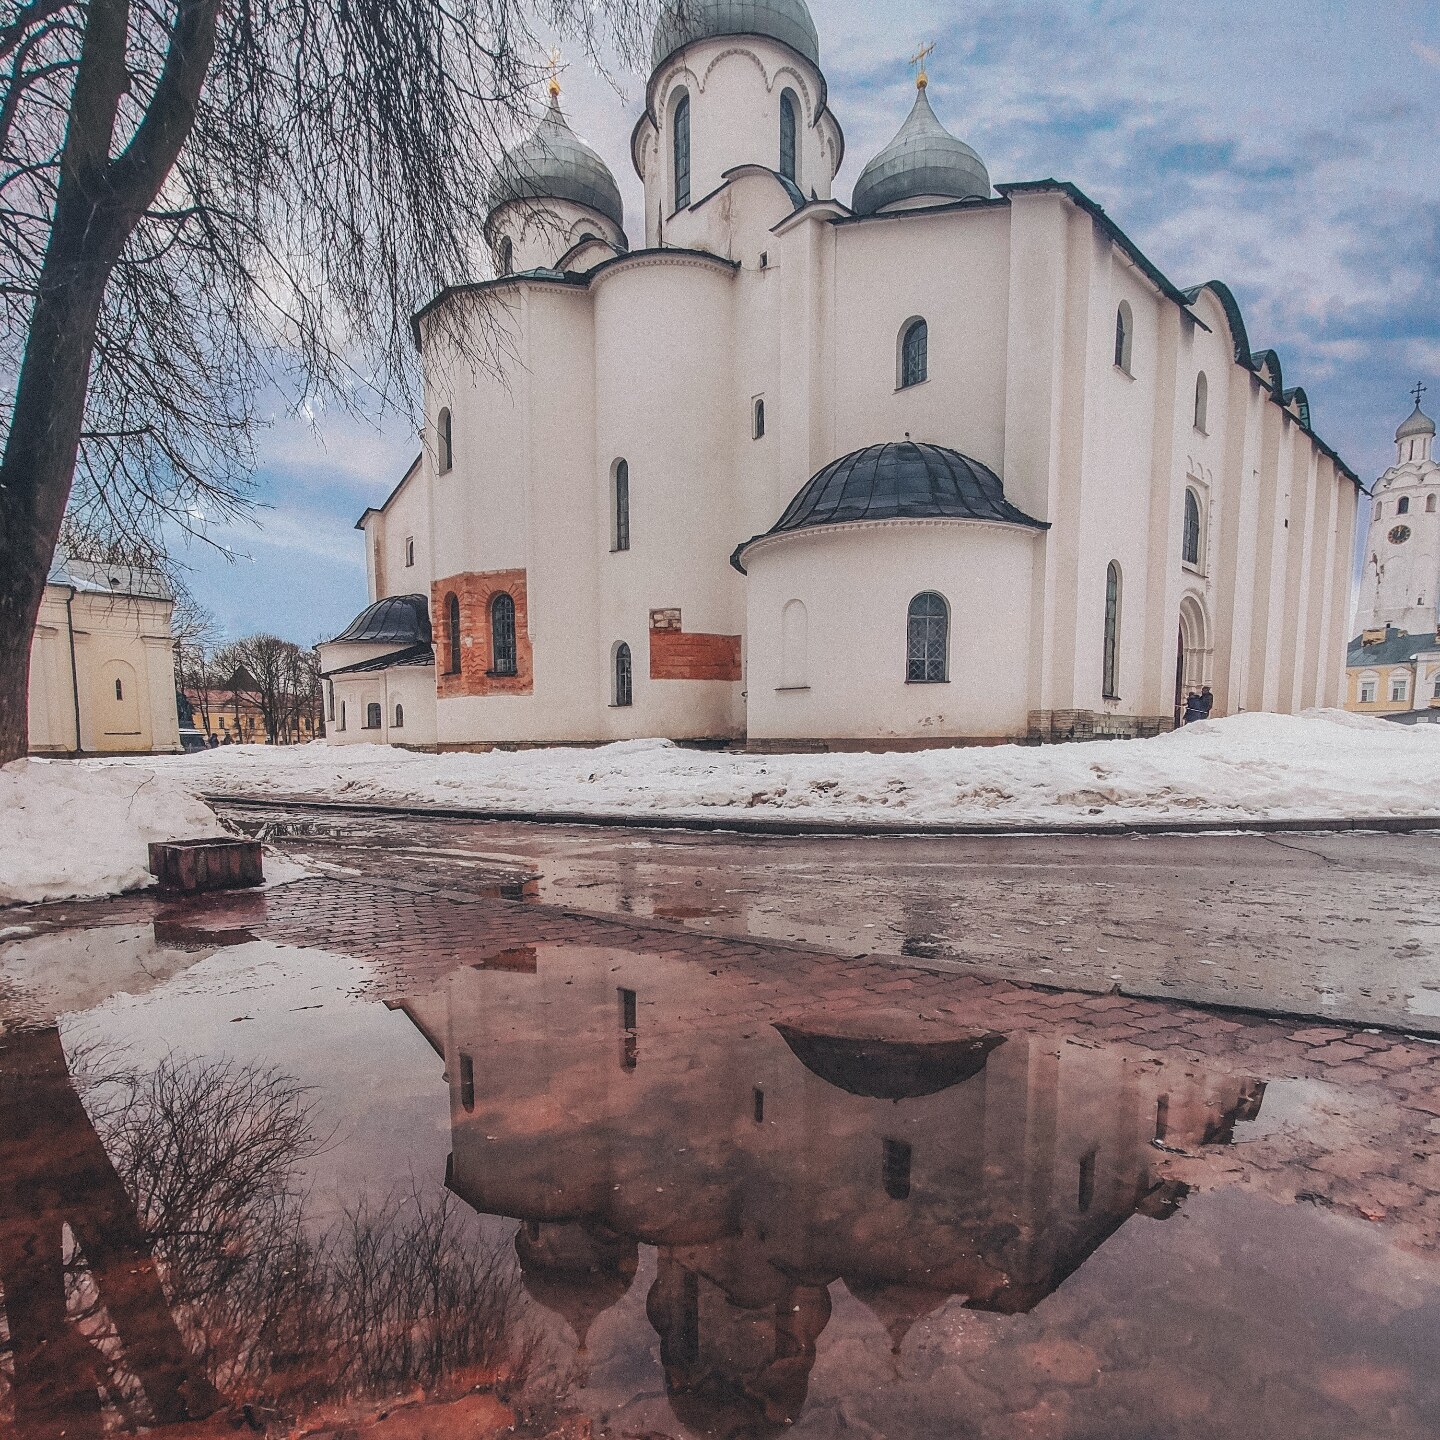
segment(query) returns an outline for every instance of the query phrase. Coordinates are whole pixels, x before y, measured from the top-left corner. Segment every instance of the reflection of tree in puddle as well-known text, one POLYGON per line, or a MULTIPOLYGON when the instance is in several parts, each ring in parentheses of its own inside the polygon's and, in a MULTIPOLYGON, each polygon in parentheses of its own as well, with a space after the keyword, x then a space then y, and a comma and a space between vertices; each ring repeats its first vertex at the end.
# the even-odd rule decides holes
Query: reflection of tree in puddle
POLYGON ((24 1440, 84 1437, 205 1418, 225 1404, 243 1405, 252 1423, 289 1419, 316 1405, 446 1386, 456 1391, 503 1377, 518 1387, 533 1356, 511 1324, 518 1292, 494 1252, 476 1246, 450 1203, 418 1199, 351 1210, 328 1227, 311 1223, 299 1168, 322 1149, 308 1093, 277 1071, 229 1062, 166 1060, 146 1071, 84 1059, 73 1078, 56 1028, 7 1035, 0 1042, 0 1278, 5 1320, 0 1416, 24 1440))
POLYGON ((640 1245, 656 1247, 656 1279, 646 1299, 673 1413, 695 1433, 733 1439, 772 1434, 800 1418, 836 1284, 867 1306, 897 1353, 913 1325, 950 1303, 1013 1316, 1034 1309, 1130 1220, 1168 1220, 1188 1192, 1163 1174, 1167 1151, 1228 1143, 1236 1122, 1255 1118, 1265 1089, 1259 1082, 1024 1032, 947 1035, 899 1011, 847 1023, 845 1010, 768 1023, 748 980, 705 975, 689 964, 626 952, 540 947, 531 974, 459 971, 441 994, 408 1007, 429 1036, 442 1037, 452 1086, 453 1189, 479 1211, 521 1221, 517 1244, 529 1291, 570 1322, 580 1342, 631 1287, 640 1245))

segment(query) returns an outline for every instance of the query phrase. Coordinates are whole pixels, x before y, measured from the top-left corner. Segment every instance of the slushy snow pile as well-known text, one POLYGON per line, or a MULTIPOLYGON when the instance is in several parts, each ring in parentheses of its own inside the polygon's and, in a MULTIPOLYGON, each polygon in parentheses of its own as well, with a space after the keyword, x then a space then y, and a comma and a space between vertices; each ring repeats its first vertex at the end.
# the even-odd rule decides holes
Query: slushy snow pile
POLYGON ((148 842, 162 840, 208 838, 225 833, 211 810, 197 797, 186 776, 29 758, 0 768, 0 905, 107 896, 142 888, 154 882, 148 871, 148 842))
POLYGON ((704 818, 786 818, 828 823, 879 822, 920 829, 936 824, 1067 825, 1196 820, 1227 822, 1432 816, 1440 813, 1440 726, 1408 727, 1338 711, 1320 711, 1297 717, 1255 713, 1193 725, 1177 733, 1149 740, 1029 747, 938 749, 914 753, 763 756, 695 751, 657 740, 626 742, 593 749, 560 748, 513 753, 421 755, 381 746, 228 747, 198 756, 86 763, 103 771, 142 769, 205 794, 361 802, 548 815, 704 818))

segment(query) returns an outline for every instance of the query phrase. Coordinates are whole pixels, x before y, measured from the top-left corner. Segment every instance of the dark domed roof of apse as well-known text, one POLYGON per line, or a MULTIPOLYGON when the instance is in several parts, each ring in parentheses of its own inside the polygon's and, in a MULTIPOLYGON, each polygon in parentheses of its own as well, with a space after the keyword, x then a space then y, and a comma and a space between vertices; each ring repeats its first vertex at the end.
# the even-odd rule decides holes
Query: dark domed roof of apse
POLYGON ((653 65, 656 70, 684 46, 708 38, 731 35, 761 35, 780 41, 819 68, 820 52, 818 32, 804 0, 666 0, 656 28, 652 49, 653 65))
POLYGON ((794 1055, 811 1072, 828 1083, 857 1097, 897 1101, 934 1095, 969 1080, 983 1070, 991 1052, 1004 1043, 1004 1035, 989 1034, 953 1041, 917 1043, 821 1034, 781 1024, 775 1026, 794 1055))
POLYGON ((553 97, 537 130, 525 141, 505 153, 489 192, 491 215, 504 204, 521 199, 566 199, 607 217, 623 230, 623 201, 612 172, 597 152, 574 134, 560 109, 558 97, 553 97))
POLYGON ((933 112, 926 88, 920 88, 913 110, 894 140, 866 166, 855 187, 852 209, 859 215, 871 215, 896 202, 930 196, 962 200, 991 197, 990 174, 977 152, 948 132, 933 112))
POLYGON ((1006 500, 1001 479, 987 466, 945 447, 908 441, 870 446, 833 462, 808 482, 772 529, 737 548, 731 563, 743 572, 739 557, 749 545, 766 536, 843 523, 902 518, 948 518, 986 520, 1048 530, 1049 524, 1033 519, 1006 500))
POLYGON ((416 594, 383 598, 366 609, 332 643, 392 644, 398 646, 428 644, 433 640, 426 596, 416 594))
POLYGON ((1417 401, 1415 412, 1400 426, 1396 436, 1397 442, 1418 436, 1434 436, 1437 432, 1436 424, 1421 409, 1417 401))

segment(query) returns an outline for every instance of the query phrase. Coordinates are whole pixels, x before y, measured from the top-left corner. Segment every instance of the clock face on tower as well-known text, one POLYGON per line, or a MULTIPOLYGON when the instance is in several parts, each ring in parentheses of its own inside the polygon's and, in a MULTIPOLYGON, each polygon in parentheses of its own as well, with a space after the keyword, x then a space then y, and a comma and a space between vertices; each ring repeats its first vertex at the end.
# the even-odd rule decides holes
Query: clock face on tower
POLYGON ((1410 539, 1412 533, 1409 527, 1405 525, 1399 525, 1390 530, 1388 538, 1390 543, 1398 545, 1404 543, 1410 539))

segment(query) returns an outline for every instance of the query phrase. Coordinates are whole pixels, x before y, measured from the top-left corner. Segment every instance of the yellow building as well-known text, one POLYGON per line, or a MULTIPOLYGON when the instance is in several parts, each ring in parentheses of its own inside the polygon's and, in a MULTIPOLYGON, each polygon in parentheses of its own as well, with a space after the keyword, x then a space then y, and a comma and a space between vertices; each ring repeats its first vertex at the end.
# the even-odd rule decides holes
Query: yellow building
POLYGON ((1377 715, 1404 724, 1440 723, 1440 634, 1409 635, 1392 627, 1364 631, 1352 644, 1347 657, 1347 709, 1357 713, 1377 715))
POLYGON ((48 579, 32 643, 29 706, 30 749, 37 754, 169 753, 181 750, 175 682, 175 643, 171 631, 174 599, 162 575, 153 570, 70 561, 55 565, 48 579))

